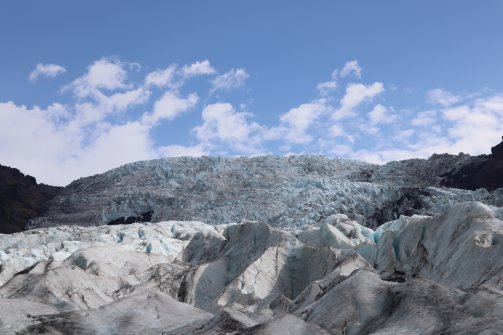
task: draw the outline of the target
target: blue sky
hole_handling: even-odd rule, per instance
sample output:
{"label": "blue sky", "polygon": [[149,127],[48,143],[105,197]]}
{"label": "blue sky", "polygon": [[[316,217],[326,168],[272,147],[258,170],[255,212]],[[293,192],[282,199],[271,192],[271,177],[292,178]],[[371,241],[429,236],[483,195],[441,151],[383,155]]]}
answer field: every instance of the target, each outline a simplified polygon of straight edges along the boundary
{"label": "blue sky", "polygon": [[46,183],[64,185],[76,178],[102,172],[132,161],[182,155],[252,156],[257,155],[321,154],[380,163],[414,157],[426,157],[436,152],[482,154],[500,141],[503,131],[503,2],[499,1],[234,1],[18,1],[0,1],[0,119],[3,129],[0,133],[0,164],[14,166]]}

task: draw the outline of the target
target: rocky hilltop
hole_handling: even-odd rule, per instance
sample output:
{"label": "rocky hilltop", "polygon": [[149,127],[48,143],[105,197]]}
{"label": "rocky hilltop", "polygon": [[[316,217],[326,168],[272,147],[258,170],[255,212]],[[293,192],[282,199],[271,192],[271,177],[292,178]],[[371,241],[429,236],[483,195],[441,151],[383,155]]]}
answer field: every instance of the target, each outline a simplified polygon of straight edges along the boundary
{"label": "rocky hilltop", "polygon": [[36,179],[33,177],[22,173],[17,169],[0,165],[0,233],[3,234],[17,232],[24,230],[27,221],[32,218],[41,214],[46,208],[47,202],[56,196],[62,188],[50,186],[42,184],[37,184]]}
{"label": "rocky hilltop", "polygon": [[484,156],[454,155],[434,155],[427,160],[415,159],[376,165],[360,162],[316,156],[229,158],[208,157],[194,158],[173,158],[139,162],[126,165],[103,174],[77,180],[63,189],[59,195],[50,202],[48,209],[40,216],[30,221],[26,228],[46,227],[72,224],[91,226],[149,221],[156,222],[167,220],[197,220],[212,224],[239,222],[243,220],[258,220],[274,227],[293,228],[305,227],[319,222],[335,213],[344,214],[367,227],[375,227],[404,215],[432,215],[440,213],[454,204],[466,201],[476,201],[495,206],[503,206],[503,189],[483,189],[467,190],[444,187],[451,184],[455,173],[486,159]]}
{"label": "rocky hilltop", "polygon": [[454,187],[474,190],[480,188],[484,188],[488,190],[494,190],[503,187],[503,142],[491,148],[491,154],[489,155],[476,156],[471,160],[452,169],[443,175],[442,185],[449,187]]}

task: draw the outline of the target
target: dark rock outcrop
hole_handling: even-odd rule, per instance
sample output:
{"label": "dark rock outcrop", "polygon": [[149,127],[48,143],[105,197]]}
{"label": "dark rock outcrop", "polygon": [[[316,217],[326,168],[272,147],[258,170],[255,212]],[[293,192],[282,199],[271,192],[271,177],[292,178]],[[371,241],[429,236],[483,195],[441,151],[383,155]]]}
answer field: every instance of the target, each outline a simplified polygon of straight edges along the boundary
{"label": "dark rock outcrop", "polygon": [[153,212],[149,211],[151,212],[146,212],[136,216],[133,216],[121,217],[117,219],[109,221],[107,224],[108,225],[130,224],[138,222],[150,222]]}
{"label": "dark rock outcrop", "polygon": [[463,165],[454,168],[442,176],[445,179],[440,183],[444,186],[460,188],[464,189],[475,190],[480,188],[484,188],[490,191],[503,187],[503,142],[491,148],[491,155],[486,155],[474,156],[470,161]]}
{"label": "dark rock outcrop", "polygon": [[62,188],[37,183],[34,177],[22,173],[17,169],[0,165],[0,233],[11,233],[23,231],[28,220],[41,214],[46,207],[46,203],[57,195]]}

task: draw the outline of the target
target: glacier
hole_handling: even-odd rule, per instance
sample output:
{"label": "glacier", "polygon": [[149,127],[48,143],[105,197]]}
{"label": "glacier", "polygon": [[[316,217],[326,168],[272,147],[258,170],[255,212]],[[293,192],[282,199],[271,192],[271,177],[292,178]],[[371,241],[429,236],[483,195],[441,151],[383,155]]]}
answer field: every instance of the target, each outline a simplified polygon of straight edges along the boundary
{"label": "glacier", "polygon": [[79,179],[62,189],[27,222],[26,231],[0,236],[0,334],[13,334],[379,334],[503,334],[503,184],[494,168],[501,165],[501,144],[488,156],[434,155],[428,159],[413,159],[380,165],[316,156],[226,158],[212,157],[159,159],[128,164],[99,175]]}
{"label": "glacier", "polygon": [[223,334],[227,333],[250,334],[488,334],[501,333],[503,327],[503,208],[472,201],[452,205],[440,214],[402,216],[375,229],[368,228],[344,214],[334,214],[306,227],[285,230],[256,220],[214,225],[196,221],[169,221],[107,226],[62,226],[35,229],[10,235],[0,235],[1,264],[0,277],[0,333],[5,334],[111,334]]}
{"label": "glacier", "polygon": [[321,156],[300,156],[282,157],[266,156],[246,158],[190,157],[160,159],[129,164],[102,174],[76,180],[62,190],[59,195],[50,202],[47,210],[40,216],[27,222],[27,229],[65,225],[95,226],[140,221],[158,222],[171,220],[188,221],[201,221],[210,224],[221,224],[251,220],[261,221],[272,226],[294,229],[307,227],[321,221],[334,214],[344,214],[364,225],[373,228],[404,215],[436,215],[446,210],[452,205],[467,201],[476,201],[495,206],[503,206],[503,188],[488,191],[484,188],[469,190],[443,187],[444,177],[449,171],[474,159],[467,155],[435,155],[426,160],[416,159],[377,165],[340,159],[331,159]]}

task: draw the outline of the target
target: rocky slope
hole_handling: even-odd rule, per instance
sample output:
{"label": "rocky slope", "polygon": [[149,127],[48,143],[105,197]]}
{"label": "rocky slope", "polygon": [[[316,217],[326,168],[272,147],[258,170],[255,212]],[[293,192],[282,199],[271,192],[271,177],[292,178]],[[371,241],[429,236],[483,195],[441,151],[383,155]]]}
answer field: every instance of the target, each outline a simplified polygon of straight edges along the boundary
{"label": "rocky slope", "polygon": [[491,154],[489,155],[475,156],[467,162],[452,169],[443,175],[442,185],[449,187],[454,187],[474,190],[482,187],[488,190],[494,190],[503,187],[503,142],[491,148]]}
{"label": "rocky slope", "polygon": [[445,175],[454,168],[469,165],[475,158],[461,154],[457,156],[447,155],[435,155],[427,160],[417,159],[390,163],[382,166],[358,162],[314,156],[233,158],[176,158],[139,162],[126,165],[103,174],[77,180],[69,185],[50,203],[50,207],[41,216],[30,221],[27,227],[32,228],[74,224],[88,226],[150,221],[156,222],[166,220],[197,220],[212,224],[238,222],[244,219],[261,221],[276,227],[304,227],[318,222],[335,213],[345,214],[368,227],[374,227],[403,215],[421,214],[430,215],[440,213],[454,204],[466,201],[477,201],[496,206],[503,206],[503,189],[488,191],[484,189],[475,190],[447,189],[441,187]]}
{"label": "rocky slope", "polygon": [[37,183],[34,177],[22,174],[19,170],[12,168],[0,165],[0,233],[4,234],[22,231],[25,227],[27,221],[41,214],[45,209],[46,203],[57,195],[62,188]]}
{"label": "rocky slope", "polygon": [[209,225],[199,222],[175,221],[92,227],[65,226],[37,229],[10,235],[0,235],[0,280],[0,333],[5,334],[249,334],[498,334],[503,330],[503,209],[476,202],[466,202],[453,206],[437,216],[404,216],[372,230],[340,214],[329,216],[317,223],[295,231],[276,229],[262,222],[243,222],[239,224]]}

